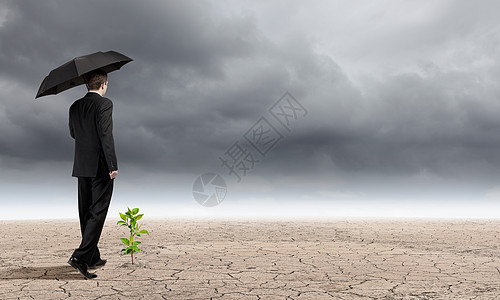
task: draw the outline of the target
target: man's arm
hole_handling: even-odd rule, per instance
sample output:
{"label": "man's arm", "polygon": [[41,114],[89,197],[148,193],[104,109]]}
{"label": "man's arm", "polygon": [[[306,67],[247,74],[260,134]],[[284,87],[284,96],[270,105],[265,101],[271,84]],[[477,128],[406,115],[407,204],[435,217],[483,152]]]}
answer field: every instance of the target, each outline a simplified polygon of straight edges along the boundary
{"label": "man's arm", "polygon": [[113,180],[113,176],[111,173],[118,170],[117,161],[115,151],[113,133],[112,134],[113,128],[112,115],[113,105],[110,99],[104,98],[97,112],[97,128],[102,147],[105,157],[110,173],[110,176]]}
{"label": "man's arm", "polygon": [[70,134],[73,139],[75,139],[74,132],[71,121],[71,108],[70,106],[69,115],[69,120],[68,125],[69,123],[69,128]]}
{"label": "man's arm", "polygon": [[74,139],[75,139],[73,128],[72,127],[70,122],[69,124],[69,128],[71,137]]}

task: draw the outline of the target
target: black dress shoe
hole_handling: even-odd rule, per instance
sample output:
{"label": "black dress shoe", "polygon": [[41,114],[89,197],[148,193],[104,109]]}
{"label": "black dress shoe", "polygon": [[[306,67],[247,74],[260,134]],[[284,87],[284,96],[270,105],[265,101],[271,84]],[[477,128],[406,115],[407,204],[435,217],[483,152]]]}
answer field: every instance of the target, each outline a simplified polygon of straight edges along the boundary
{"label": "black dress shoe", "polygon": [[83,262],[72,256],[69,260],[68,263],[69,264],[80,272],[85,278],[86,279],[92,279],[97,277],[97,275],[92,273],[89,273],[87,269],[87,264]]}
{"label": "black dress shoe", "polygon": [[106,259],[100,259],[99,261],[94,264],[90,266],[88,266],[88,269],[95,269],[97,268],[105,265],[107,261]]}

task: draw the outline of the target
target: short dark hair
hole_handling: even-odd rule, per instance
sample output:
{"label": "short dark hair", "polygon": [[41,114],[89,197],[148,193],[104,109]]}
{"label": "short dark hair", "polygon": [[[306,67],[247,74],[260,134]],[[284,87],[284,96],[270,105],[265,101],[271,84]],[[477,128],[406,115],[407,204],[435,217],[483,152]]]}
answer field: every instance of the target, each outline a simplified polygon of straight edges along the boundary
{"label": "short dark hair", "polygon": [[85,82],[87,86],[88,90],[98,90],[103,83],[106,83],[107,79],[107,74],[105,71],[98,69],[99,70],[92,71],[84,75]]}

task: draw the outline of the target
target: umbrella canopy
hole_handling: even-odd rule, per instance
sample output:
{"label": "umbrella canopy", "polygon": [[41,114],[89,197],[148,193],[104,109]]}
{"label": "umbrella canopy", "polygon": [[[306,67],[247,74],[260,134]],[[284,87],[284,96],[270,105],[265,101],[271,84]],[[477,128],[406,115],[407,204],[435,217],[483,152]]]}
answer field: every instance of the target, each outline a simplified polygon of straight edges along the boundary
{"label": "umbrella canopy", "polygon": [[35,99],[43,96],[57,94],[63,91],[85,83],[83,76],[85,74],[95,70],[100,69],[108,73],[119,69],[124,65],[132,60],[132,59],[120,53],[113,51],[106,52],[98,52],[83,56],[77,57],[53,70],[46,76],[41,84],[36,96]]}

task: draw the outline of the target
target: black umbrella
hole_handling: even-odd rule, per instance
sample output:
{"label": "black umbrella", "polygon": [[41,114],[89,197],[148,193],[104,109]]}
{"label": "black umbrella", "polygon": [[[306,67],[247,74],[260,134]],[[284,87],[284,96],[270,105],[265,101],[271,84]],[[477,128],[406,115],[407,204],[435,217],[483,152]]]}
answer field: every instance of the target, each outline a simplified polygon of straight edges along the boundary
{"label": "black umbrella", "polygon": [[120,53],[113,51],[109,51],[107,52],[98,52],[83,56],[77,57],[53,70],[46,76],[42,82],[35,98],[59,93],[63,91],[85,83],[83,75],[94,70],[100,69],[108,73],[119,69],[124,65],[132,60],[132,59]]}

